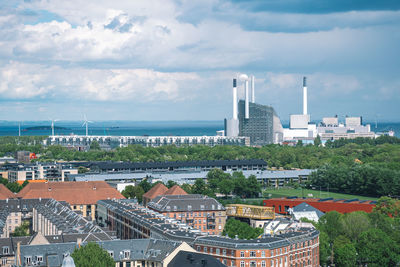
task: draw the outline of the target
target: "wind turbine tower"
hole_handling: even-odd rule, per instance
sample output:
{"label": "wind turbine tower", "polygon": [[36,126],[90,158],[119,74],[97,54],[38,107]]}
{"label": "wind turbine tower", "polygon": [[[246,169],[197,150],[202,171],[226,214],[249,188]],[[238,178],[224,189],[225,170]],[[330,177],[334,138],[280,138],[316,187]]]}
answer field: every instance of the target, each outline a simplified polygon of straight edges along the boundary
{"label": "wind turbine tower", "polygon": [[51,126],[52,132],[52,136],[54,136],[54,122],[60,121],[57,119],[55,120],[51,120]]}
{"label": "wind turbine tower", "polygon": [[88,124],[90,123],[94,123],[92,121],[88,121],[86,115],[84,115],[84,124],[83,122],[82,126],[86,126],[86,136],[88,136]]}

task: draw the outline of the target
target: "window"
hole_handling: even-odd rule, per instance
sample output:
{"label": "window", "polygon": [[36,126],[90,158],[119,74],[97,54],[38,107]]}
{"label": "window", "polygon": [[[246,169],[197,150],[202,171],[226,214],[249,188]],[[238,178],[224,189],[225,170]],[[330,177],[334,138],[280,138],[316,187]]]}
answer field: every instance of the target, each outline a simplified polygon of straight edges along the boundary
{"label": "window", "polygon": [[261,262],[261,267],[266,267],[266,262],[264,261]]}
{"label": "window", "polygon": [[226,249],[223,249],[223,255],[226,256]]}
{"label": "window", "polygon": [[197,251],[201,251],[201,247],[199,246],[197,246]]}
{"label": "window", "polygon": [[207,247],[204,247],[203,251],[204,249],[204,253],[207,253]]}
{"label": "window", "polygon": [[3,253],[1,254],[9,254],[9,247],[8,246],[4,246],[2,249]]}
{"label": "window", "polygon": [[240,253],[240,257],[245,257],[244,252],[245,251],[241,251]]}
{"label": "window", "polygon": [[112,257],[113,259],[114,255],[114,252],[110,250],[108,251],[107,251],[111,258]]}
{"label": "window", "polygon": [[216,250],[216,254],[220,255],[218,254],[220,254],[220,249],[218,247]]}
{"label": "window", "polygon": [[28,266],[31,262],[31,256],[25,256],[25,261],[24,261]]}
{"label": "window", "polygon": [[257,263],[256,265],[256,261],[251,261],[249,266],[252,267],[256,267]]}
{"label": "window", "polygon": [[256,251],[250,251],[250,257],[256,257]]}
{"label": "window", "polygon": [[265,251],[263,251],[265,250],[261,251],[261,257],[265,257]]}
{"label": "window", "polygon": [[43,256],[36,256],[36,261],[39,262],[43,262]]}
{"label": "window", "polygon": [[240,267],[245,267],[245,262],[243,261],[240,262]]}
{"label": "window", "polygon": [[274,260],[271,260],[271,267],[274,267]]}
{"label": "window", "polygon": [[274,256],[274,252],[275,251],[271,250],[271,256]]}
{"label": "window", "polygon": [[124,250],[124,257],[125,259],[129,259],[130,257],[130,251],[128,250]]}

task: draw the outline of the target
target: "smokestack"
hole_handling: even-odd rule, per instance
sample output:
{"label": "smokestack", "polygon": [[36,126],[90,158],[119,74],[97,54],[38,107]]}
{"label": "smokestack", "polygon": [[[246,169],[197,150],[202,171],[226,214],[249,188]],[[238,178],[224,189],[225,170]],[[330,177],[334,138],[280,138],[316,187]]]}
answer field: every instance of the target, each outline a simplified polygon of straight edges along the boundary
{"label": "smokestack", "polygon": [[245,119],[249,119],[249,92],[248,83],[248,79],[246,79],[245,82]]}
{"label": "smokestack", "polygon": [[307,92],[306,77],[303,77],[303,115],[307,115],[308,114],[307,107]]}
{"label": "smokestack", "polygon": [[237,92],[237,79],[233,79],[233,119],[236,120],[238,119],[238,109]]}
{"label": "smokestack", "polygon": [[253,74],[251,77],[251,97],[252,95],[251,99],[251,103],[255,103],[255,78]]}

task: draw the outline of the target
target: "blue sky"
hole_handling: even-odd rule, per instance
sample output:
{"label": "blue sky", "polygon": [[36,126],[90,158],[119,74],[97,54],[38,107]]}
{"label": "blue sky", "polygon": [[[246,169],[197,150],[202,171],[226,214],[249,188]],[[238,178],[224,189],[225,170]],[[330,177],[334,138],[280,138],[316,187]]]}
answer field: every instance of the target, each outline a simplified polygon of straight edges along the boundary
{"label": "blue sky", "polygon": [[301,83],[303,74],[308,77],[309,109],[312,119],[317,120],[325,116],[361,115],[368,120],[400,121],[400,1],[290,0],[265,0],[243,1],[210,0],[194,1],[185,0],[113,1],[100,0],[94,1],[17,0],[0,2],[0,120],[45,120],[51,118],[80,121],[85,113],[90,120],[220,120],[231,115],[231,79],[238,73],[254,74],[256,78],[256,102],[273,106],[282,120],[288,120],[289,114],[301,113],[302,93]]}

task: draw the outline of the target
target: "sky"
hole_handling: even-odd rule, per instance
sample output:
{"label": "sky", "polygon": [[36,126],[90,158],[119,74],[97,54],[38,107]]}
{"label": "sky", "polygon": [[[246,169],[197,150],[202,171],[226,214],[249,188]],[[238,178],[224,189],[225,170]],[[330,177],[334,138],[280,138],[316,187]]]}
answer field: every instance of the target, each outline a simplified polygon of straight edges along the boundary
{"label": "sky", "polygon": [[[400,121],[400,0],[334,0],[196,0],[148,0],[144,1],[108,0],[24,0],[0,1],[0,120],[82,120],[85,114],[89,120],[221,120],[232,117],[232,79],[241,73],[255,76],[256,102],[273,106],[281,120],[287,121],[290,114],[302,113],[302,77],[307,75],[308,91],[308,108],[312,120],[318,120],[325,116],[361,116],[370,121]],[[240,83],[239,96],[243,97],[243,89]]]}

